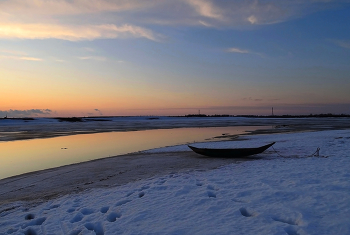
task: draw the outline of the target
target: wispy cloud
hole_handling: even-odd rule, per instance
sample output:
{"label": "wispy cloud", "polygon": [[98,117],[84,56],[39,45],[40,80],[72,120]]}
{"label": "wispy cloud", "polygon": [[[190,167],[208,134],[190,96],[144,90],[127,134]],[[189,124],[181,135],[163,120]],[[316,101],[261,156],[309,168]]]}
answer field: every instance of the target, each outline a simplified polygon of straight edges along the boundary
{"label": "wispy cloud", "polygon": [[263,58],[267,57],[265,55],[261,53],[248,50],[235,47],[231,47],[233,48],[229,48],[225,50],[225,52],[230,53],[246,54],[256,55],[262,58]]}
{"label": "wispy cloud", "polygon": [[130,37],[139,38],[143,37],[155,41],[159,41],[162,39],[150,30],[140,27],[126,24],[121,26],[117,26],[112,24],[102,25],[85,25],[81,26],[63,25],[41,24],[0,24],[0,38],[5,38],[12,39],[16,38],[23,39],[46,39],[53,38],[67,40],[72,41],[91,40],[105,38],[128,38]]}
{"label": "wispy cloud", "polygon": [[1,0],[0,5],[0,38],[5,39],[19,38],[24,39],[48,39],[52,38],[73,41],[124,38],[143,38],[155,41],[163,41],[165,37],[150,29],[155,25],[159,24],[166,25],[188,25],[192,26],[241,28],[267,24],[273,24],[300,17],[309,13],[337,6],[340,0],[292,0],[270,1],[248,0],[244,1],[238,0],[226,1],[204,0],[174,0],[170,1],[154,0],[39,0]]}
{"label": "wispy cloud", "polygon": [[37,61],[42,61],[42,59],[41,58],[29,57],[19,57],[20,60]]}
{"label": "wispy cloud", "polygon": [[149,3],[155,1],[143,0],[115,0],[113,1],[105,0],[42,0],[4,0],[0,2],[0,8],[3,12],[7,12],[10,14],[18,14],[53,15],[71,15],[101,12],[108,11],[125,11],[133,9],[145,8]]}
{"label": "wispy cloud", "polygon": [[81,60],[91,60],[102,61],[106,61],[107,59],[108,58],[97,56],[86,56],[84,57],[77,57]]}
{"label": "wispy cloud", "polygon": [[199,20],[198,23],[204,26],[209,27],[213,27],[213,25],[202,20]]}
{"label": "wispy cloud", "polygon": [[43,59],[34,57],[26,57],[18,56],[4,55],[0,55],[0,59],[9,59],[18,60],[33,61],[43,61]]}
{"label": "wispy cloud", "polygon": [[339,46],[347,49],[350,49],[350,41],[338,40],[333,40],[334,43]]}
{"label": "wispy cloud", "polygon": [[195,8],[195,11],[200,15],[205,17],[212,18],[216,19],[221,20],[223,19],[223,15],[221,14],[221,10],[215,6],[213,2],[205,0],[187,0],[187,3]]}
{"label": "wispy cloud", "polygon": [[250,51],[238,48],[230,48],[226,50],[227,52],[234,53],[239,53],[243,54],[252,53]]}
{"label": "wispy cloud", "polygon": [[9,59],[18,60],[35,61],[42,61],[43,59],[35,57],[29,56],[28,55],[28,54],[22,51],[6,50],[0,50],[0,59]]}
{"label": "wispy cloud", "polygon": [[253,14],[251,17],[250,15],[247,19],[251,24],[255,24],[259,21],[257,19]]}

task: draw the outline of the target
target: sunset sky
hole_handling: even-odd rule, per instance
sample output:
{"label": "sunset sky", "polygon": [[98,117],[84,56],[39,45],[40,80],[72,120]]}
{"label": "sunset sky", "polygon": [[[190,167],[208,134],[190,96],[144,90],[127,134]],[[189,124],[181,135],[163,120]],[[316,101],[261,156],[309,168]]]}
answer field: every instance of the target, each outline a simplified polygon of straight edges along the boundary
{"label": "sunset sky", "polygon": [[269,115],[273,106],[276,114],[345,113],[350,114],[350,1],[322,0],[230,0],[17,0],[0,0],[0,115],[13,117],[32,116],[163,115],[182,115],[199,112],[209,114],[250,114]]}

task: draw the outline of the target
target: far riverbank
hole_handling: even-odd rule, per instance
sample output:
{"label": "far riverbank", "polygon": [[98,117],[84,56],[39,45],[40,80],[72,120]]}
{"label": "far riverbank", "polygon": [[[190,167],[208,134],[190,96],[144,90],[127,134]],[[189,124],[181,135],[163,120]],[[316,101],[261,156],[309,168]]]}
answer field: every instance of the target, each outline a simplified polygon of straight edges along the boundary
{"label": "far riverbank", "polygon": [[141,117],[102,117],[84,118],[77,122],[65,121],[60,119],[50,118],[18,119],[0,119],[0,141],[9,141],[39,138],[48,138],[60,136],[108,132],[121,132],[160,129],[185,128],[196,127],[216,127],[239,126],[265,126],[270,127],[263,131],[252,132],[255,134],[271,133],[292,132],[307,130],[325,130],[350,128],[350,118],[346,117],[319,117],[297,118],[267,117],[265,118],[247,117],[171,117],[139,116]]}

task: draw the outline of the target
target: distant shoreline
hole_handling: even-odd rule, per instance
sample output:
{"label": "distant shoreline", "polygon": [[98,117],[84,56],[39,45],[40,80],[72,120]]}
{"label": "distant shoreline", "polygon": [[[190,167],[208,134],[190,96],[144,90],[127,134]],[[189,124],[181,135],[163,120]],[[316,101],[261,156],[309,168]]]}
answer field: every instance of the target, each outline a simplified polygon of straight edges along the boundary
{"label": "distant shoreline", "polygon": [[97,119],[114,118],[126,118],[143,117],[147,118],[151,120],[159,119],[161,117],[165,117],[188,118],[206,118],[229,117],[235,117],[258,118],[333,118],[331,117],[338,118],[350,118],[350,114],[337,114],[327,113],[325,114],[320,114],[298,115],[287,115],[289,114],[281,115],[239,115],[217,114],[210,115],[202,114],[191,114],[175,116],[174,115],[168,116],[147,115],[135,116],[83,116],[61,117],[7,117],[0,118],[0,120],[17,120],[32,121],[36,119],[44,118],[51,119],[56,119],[60,121],[75,122],[79,122],[85,120],[89,120],[96,119],[96,121],[102,121]]}
{"label": "distant shoreline", "polygon": [[272,126],[267,130],[256,131],[254,134],[293,132],[305,130],[322,130],[350,128],[349,117],[343,115],[339,117],[334,116],[330,117],[326,116],[319,117],[311,116],[294,116],[294,118],[284,116],[280,118],[277,116],[254,116],[244,117],[240,116],[228,117],[186,117],[154,116],[104,117],[58,118],[36,118],[31,119],[23,118],[14,118],[0,119],[0,141],[11,141],[41,138],[48,138],[71,135],[110,132],[139,131],[157,129],[192,128],[217,127],[240,126]]}

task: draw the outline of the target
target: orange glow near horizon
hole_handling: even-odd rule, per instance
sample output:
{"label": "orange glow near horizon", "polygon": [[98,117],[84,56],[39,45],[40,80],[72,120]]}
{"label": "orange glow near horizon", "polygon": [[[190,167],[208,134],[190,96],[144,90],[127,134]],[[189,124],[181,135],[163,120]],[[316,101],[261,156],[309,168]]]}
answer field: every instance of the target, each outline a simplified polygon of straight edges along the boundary
{"label": "orange glow near horizon", "polygon": [[[203,78],[203,82],[197,77],[191,76],[186,79],[177,80],[173,75],[162,81],[160,77],[148,77],[144,74],[134,69],[132,65],[128,64],[115,68],[110,66],[109,62],[95,62],[83,61],[74,66],[61,65],[57,68],[49,61],[13,61],[1,59],[8,68],[0,70],[1,81],[0,94],[0,113],[3,114],[10,110],[48,109],[53,111],[41,116],[96,116],[100,115],[115,116],[164,115],[184,115],[194,113],[201,109],[204,114],[255,115],[269,115],[272,107],[276,107],[276,113],[279,109],[282,114],[299,114],[322,113],[321,109],[312,108],[308,111],[306,100],[311,104],[319,104],[323,99],[325,92],[319,93],[295,95],[298,91],[298,87],[293,85],[279,88],[275,86],[270,87],[263,84],[258,86],[238,80],[223,80],[218,83],[215,79]],[[347,97],[340,95],[336,97],[330,96],[322,105],[328,105],[346,104]],[[97,66],[97,70],[92,73],[88,70],[90,66]],[[339,88],[339,94],[345,94],[346,86]],[[335,113],[341,113],[343,109],[337,109]],[[100,71],[105,71],[105,75],[100,75]],[[325,112],[334,112],[327,108]],[[133,72],[128,74],[125,69]],[[298,105],[302,107],[298,112]]]}

